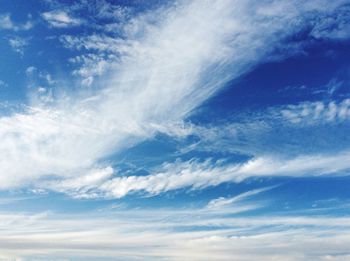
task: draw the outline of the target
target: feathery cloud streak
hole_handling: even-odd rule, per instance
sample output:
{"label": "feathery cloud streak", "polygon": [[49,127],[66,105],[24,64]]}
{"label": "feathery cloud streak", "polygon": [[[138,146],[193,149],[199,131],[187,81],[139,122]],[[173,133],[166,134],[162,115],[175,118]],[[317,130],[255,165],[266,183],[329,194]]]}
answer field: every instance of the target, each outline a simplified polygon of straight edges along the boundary
{"label": "feathery cloud streak", "polygon": [[141,15],[125,26],[126,40],[120,40],[121,53],[118,64],[114,64],[113,73],[100,91],[89,97],[83,95],[71,94],[46,105],[32,104],[23,112],[0,118],[0,154],[4,155],[0,160],[0,171],[3,181],[0,185],[2,189],[26,185],[46,177],[70,178],[78,173],[84,173],[107,166],[100,163],[107,156],[153,136],[159,130],[153,126],[161,126],[182,120],[196,107],[224,86],[231,79],[238,77],[260,62],[275,50],[282,47],[284,39],[300,29],[300,22],[308,23],[308,14],[315,12],[331,12],[342,3],[329,3],[325,1],[294,2],[248,1],[219,0],[214,2],[210,1],[201,1],[181,2],[177,5],[166,7],[159,12],[156,21],[148,15]]}
{"label": "feathery cloud streak", "polygon": [[113,172],[111,168],[100,169],[82,176],[60,181],[56,180],[37,185],[41,188],[49,188],[53,190],[66,193],[78,198],[92,198],[97,197],[120,198],[133,193],[145,193],[154,195],[182,188],[199,189],[215,186],[227,182],[233,182],[238,183],[253,177],[270,177],[275,176],[298,177],[303,177],[333,175],[348,175],[350,168],[350,151],[345,151],[335,155],[305,155],[294,158],[262,157],[258,157],[239,164],[225,164],[224,162],[207,160],[203,162],[193,160],[185,162],[178,161],[173,163],[164,163],[159,170],[155,170],[151,175],[137,176],[111,177]]}

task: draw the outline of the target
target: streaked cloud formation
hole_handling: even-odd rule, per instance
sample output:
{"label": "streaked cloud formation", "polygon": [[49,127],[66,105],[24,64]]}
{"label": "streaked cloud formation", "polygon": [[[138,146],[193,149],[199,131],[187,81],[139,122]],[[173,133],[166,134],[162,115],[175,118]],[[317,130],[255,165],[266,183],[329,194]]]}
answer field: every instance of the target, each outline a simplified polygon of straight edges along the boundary
{"label": "streaked cloud formation", "polygon": [[[195,1],[161,9],[158,13],[157,24],[152,24],[147,15],[134,18],[133,25],[135,31],[129,32],[127,40],[117,39],[112,43],[119,62],[114,65],[112,74],[101,91],[87,98],[72,93],[70,99],[58,98],[53,104],[42,106],[33,103],[24,113],[0,118],[1,140],[0,150],[4,156],[0,163],[1,172],[7,176],[1,186],[4,188],[20,186],[45,177],[70,177],[97,167],[105,157],[153,136],[158,130],[154,127],[183,120],[196,107],[231,80],[246,72],[261,61],[267,55],[281,47],[285,38],[299,30],[300,25],[296,23],[301,15],[307,19],[308,12],[332,12],[338,5],[324,2],[320,5],[298,2],[293,3],[281,2],[271,9],[269,4],[264,2],[256,3],[253,10],[250,3],[236,4],[228,0],[221,0],[213,5],[209,2]],[[61,18],[66,16],[46,14],[46,18]],[[285,16],[279,16],[280,10],[288,10]],[[103,45],[105,39],[101,38],[97,46]],[[62,20],[67,22],[74,21],[67,18]],[[76,45],[74,41],[70,44]]]}
{"label": "streaked cloud formation", "polygon": [[350,238],[349,186],[350,156],[350,67],[349,0],[294,0],[246,0],[137,1],[85,0],[65,1],[55,0],[21,2],[14,0],[10,3],[0,2],[0,48],[3,56],[0,64],[0,260],[7,260],[186,260],[347,260],[350,256],[348,249]]}
{"label": "streaked cloud formation", "polygon": [[63,180],[62,182],[54,181],[49,185],[43,186],[62,192],[67,192],[76,197],[88,198],[95,197],[111,197],[119,198],[125,196],[130,193],[144,192],[154,195],[177,189],[185,188],[200,189],[221,184],[227,182],[241,182],[248,178],[266,176],[308,177],[312,176],[335,175],[347,175],[350,168],[349,158],[350,154],[348,150],[335,155],[307,155],[289,159],[266,157],[254,158],[246,162],[238,164],[227,164],[209,161],[201,162],[193,160],[186,162],[165,163],[161,169],[150,175],[142,176],[135,176],[117,177],[106,181],[107,178],[111,176],[112,170],[110,167],[75,178]]}

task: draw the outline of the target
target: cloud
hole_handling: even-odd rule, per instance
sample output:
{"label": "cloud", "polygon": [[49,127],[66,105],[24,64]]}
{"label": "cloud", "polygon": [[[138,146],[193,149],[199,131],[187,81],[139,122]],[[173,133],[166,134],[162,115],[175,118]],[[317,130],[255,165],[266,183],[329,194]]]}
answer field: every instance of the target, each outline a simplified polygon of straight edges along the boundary
{"label": "cloud", "polygon": [[260,259],[267,260],[326,260],[330,258],[345,260],[349,257],[348,246],[350,242],[350,220],[346,217],[322,216],[311,217],[305,216],[278,216],[274,215],[237,217],[233,215],[225,216],[198,208],[184,209],[120,210],[97,214],[96,212],[83,215],[72,215],[68,216],[47,212],[33,214],[15,213],[1,213],[0,259],[48,259],[52,260],[73,259],[97,259],[101,260],[119,257],[125,260],[162,260],[166,259],[177,260],[250,260]]}
{"label": "cloud", "polygon": [[32,76],[37,70],[37,68],[33,66],[31,66],[27,68],[25,72],[27,76]]}
{"label": "cloud", "polygon": [[281,114],[284,118],[293,123],[298,124],[320,124],[336,122],[348,121],[350,118],[350,99],[345,99],[339,102],[333,101],[328,102],[328,103],[320,101],[316,102],[307,102],[301,103],[297,105],[290,105],[285,108],[281,110]]}
{"label": "cloud", "polygon": [[231,207],[235,204],[236,204],[246,199],[272,189],[276,187],[276,186],[272,187],[269,187],[251,190],[230,198],[221,197],[216,199],[211,200],[207,205],[207,208],[212,209],[217,209]]}
{"label": "cloud", "polygon": [[9,44],[14,51],[22,55],[24,54],[24,49],[28,44],[28,39],[23,38],[19,37],[11,37],[13,38],[9,38],[8,41]]}
{"label": "cloud", "polygon": [[[247,72],[284,44],[289,36],[300,30],[300,17],[306,17],[311,12],[329,12],[334,9],[335,4],[329,4],[325,1],[323,7],[299,2],[285,4],[282,16],[279,10],[267,12],[269,1],[240,3],[231,0],[209,1],[196,0],[160,8],[157,12],[136,16],[125,28],[123,38],[117,38],[112,44],[118,46],[118,50],[110,52],[118,55],[118,63],[112,63],[110,73],[104,75],[100,89],[82,94],[70,92],[54,98],[50,105],[30,104],[19,113],[0,117],[0,154],[5,156],[0,158],[0,170],[3,180],[0,185],[1,189],[32,185],[40,180],[46,181],[52,179],[66,180],[89,173],[93,169],[103,169],[107,164],[103,162],[110,154],[118,155],[122,150],[154,136],[164,126],[183,121],[199,105],[225,86],[228,81],[236,78]],[[213,168],[217,181],[209,179],[206,169],[209,163],[202,164],[186,163],[194,168],[193,177],[187,172],[177,181],[166,184],[168,178],[177,179],[180,175],[174,170],[145,177],[130,177],[113,179],[102,188],[116,198],[136,190],[143,190],[152,193],[188,186],[198,187],[219,184],[227,174],[219,176],[217,172],[225,171],[224,167]],[[78,25],[82,22],[61,11],[51,11],[42,15],[52,26],[59,27]],[[92,44],[83,42],[81,47],[110,51],[109,42],[102,44],[108,38],[96,36]],[[72,39],[71,44],[76,44],[76,38]],[[23,45],[13,42],[18,48]],[[150,184],[155,179],[157,186]],[[195,181],[196,174],[201,181]],[[270,167],[274,164],[263,162]]]}
{"label": "cloud", "polygon": [[33,26],[33,24],[29,19],[26,23],[22,24],[17,24],[13,22],[10,16],[10,14],[3,14],[1,15],[0,16],[0,29],[16,31],[21,31],[30,30]]}
{"label": "cloud", "polygon": [[108,55],[86,54],[88,55],[83,55],[75,57],[70,59],[70,61],[74,66],[78,65],[78,69],[73,70],[72,74],[77,75],[83,77],[82,84],[84,86],[91,86],[96,76],[100,76],[102,75],[112,68],[113,62],[111,61],[116,60],[115,55]]}
{"label": "cloud", "polygon": [[83,86],[87,86],[87,87],[91,86],[94,80],[94,77],[92,76],[88,76],[87,78],[83,79],[81,83],[82,83]]}
{"label": "cloud", "polygon": [[164,163],[158,170],[154,170],[151,174],[143,176],[131,176],[117,177],[89,184],[89,190],[85,190],[85,182],[74,182],[78,180],[90,180],[89,175],[61,182],[54,180],[50,182],[42,184],[43,188],[47,187],[52,190],[70,194],[78,198],[104,197],[109,198],[120,198],[133,193],[145,193],[151,195],[155,195],[174,190],[188,188],[186,189],[197,190],[229,182],[239,183],[249,178],[281,176],[294,177],[304,177],[334,175],[348,175],[350,168],[350,151],[345,151],[335,155],[304,155],[293,158],[263,157],[257,157],[242,163],[229,163],[225,164],[223,160],[217,161],[206,160],[201,162],[193,159],[185,162],[179,161],[172,163]]}
{"label": "cloud", "polygon": [[95,188],[101,185],[108,180],[112,176],[114,172],[112,167],[109,166],[101,169],[90,170],[87,174],[56,182],[50,183],[45,185],[45,188],[54,189],[52,190],[63,192],[72,196],[76,198],[95,198],[101,196]]}
{"label": "cloud", "polygon": [[42,13],[42,16],[45,21],[51,26],[57,28],[65,28],[69,27],[78,26],[82,24],[84,22],[80,19],[71,17],[67,12],[60,10],[54,10],[56,11],[51,11]]}
{"label": "cloud", "polygon": [[36,85],[33,83],[38,82],[42,82],[43,79],[45,83],[45,84],[52,85],[56,83],[56,81],[52,78],[51,74],[46,72],[47,71],[42,71],[37,68],[33,66],[30,66],[26,68],[25,73],[29,80],[30,79],[32,81],[31,85]]}
{"label": "cloud", "polygon": [[110,19],[116,21],[120,21],[120,20],[124,21],[130,14],[131,12],[130,7],[115,5],[111,3],[104,0],[100,0],[95,2],[95,7],[94,5],[93,9],[96,13],[96,17],[106,19]]}
{"label": "cloud", "polygon": [[[231,154],[253,156],[278,156],[283,155],[296,157],[297,155],[337,153],[349,149],[350,141],[345,134],[349,127],[350,121],[349,107],[350,103],[349,99],[328,99],[323,100],[293,104],[288,104],[277,106],[273,106],[262,109],[237,110],[233,111],[230,119],[221,120],[214,120],[209,123],[201,124],[194,124],[189,121],[184,124],[173,125],[171,128],[178,144],[178,156],[184,156],[193,153],[200,152],[204,152],[215,157],[225,154]],[[160,127],[159,131],[171,134],[165,127],[163,131]]]}
{"label": "cloud", "polygon": [[93,34],[89,36],[79,36],[63,35],[58,38],[65,48],[71,49],[83,53],[75,57],[70,58],[68,61],[78,68],[73,70],[73,75],[77,75],[84,78],[82,82],[83,86],[90,86],[93,82],[96,76],[100,76],[106,73],[107,71],[112,69],[121,61],[122,57],[133,55],[137,47],[138,43],[134,41],[125,40],[104,35]]}
{"label": "cloud", "polygon": [[46,1],[50,10],[54,10],[64,12],[70,16],[80,20],[85,27],[90,28],[94,32],[106,32],[113,35],[116,35],[122,31],[125,24],[137,14],[158,5],[166,4],[166,2],[159,3],[143,2],[139,2],[136,4],[121,5],[117,3],[112,3],[111,1],[99,0],[88,1],[80,0],[68,5],[61,1]]}
{"label": "cloud", "polygon": [[118,198],[134,192],[144,192],[152,194],[156,194],[182,188],[200,189],[211,186],[216,186],[225,182],[240,182],[248,178],[255,177],[287,176],[294,177],[302,177],[317,176],[333,174],[342,174],[347,175],[347,171],[350,167],[349,161],[350,157],[350,152],[345,152],[338,155],[314,155],[302,156],[292,159],[266,158],[262,157],[254,158],[242,164],[224,164],[222,165],[218,162],[212,162],[208,160],[203,162],[194,161],[170,163],[164,164],[163,169],[153,174],[146,176],[132,176],[116,178],[108,181],[98,188],[109,196]]}
{"label": "cloud", "polygon": [[350,14],[350,9],[349,5],[345,5],[339,9],[337,13],[333,14],[329,14],[319,18],[320,20],[311,31],[311,35],[317,38],[322,38],[338,40],[346,40],[350,38],[350,17],[349,12]]}

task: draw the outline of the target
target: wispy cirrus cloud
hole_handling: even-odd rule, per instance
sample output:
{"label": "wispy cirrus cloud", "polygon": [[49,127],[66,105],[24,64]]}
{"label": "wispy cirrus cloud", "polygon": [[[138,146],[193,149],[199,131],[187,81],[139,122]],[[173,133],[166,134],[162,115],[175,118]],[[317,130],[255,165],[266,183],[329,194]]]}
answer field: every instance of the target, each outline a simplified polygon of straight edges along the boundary
{"label": "wispy cirrus cloud", "polygon": [[[344,151],[336,155],[303,155],[293,158],[284,158],[264,156],[253,158],[242,163],[226,163],[222,160],[216,161],[209,160],[203,161],[199,161],[194,159],[186,162],[179,161],[172,163],[164,163],[159,169],[155,170],[148,175],[140,176],[111,177],[113,170],[109,167],[102,170],[78,177],[61,181],[56,180],[40,185],[45,188],[69,194],[74,197],[79,198],[121,198],[127,195],[136,193],[141,194],[155,195],[179,189],[184,189],[197,190],[226,183],[238,183],[250,178],[282,176],[289,177],[304,177],[336,175],[348,175],[350,168],[350,151]],[[107,180],[105,174],[107,174]]]}
{"label": "wispy cirrus cloud", "polygon": [[[111,70],[101,82],[102,88],[92,94],[90,92],[81,94],[69,93],[55,99],[50,105],[31,104],[23,112],[0,118],[0,153],[5,156],[0,159],[0,172],[5,173],[1,185],[2,189],[32,184],[41,179],[59,178],[61,180],[71,179],[94,169],[103,169],[110,165],[103,160],[108,156],[154,136],[164,126],[184,120],[196,107],[226,85],[228,81],[242,75],[261,62],[270,54],[282,46],[289,36],[300,30],[300,17],[306,23],[315,16],[307,17],[311,13],[333,12],[340,4],[323,2],[321,6],[297,1],[293,4],[287,1],[280,3],[278,8],[269,9],[270,1],[240,3],[230,0],[221,0],[214,3],[210,1],[192,1],[164,7],[157,13],[136,16],[125,28],[123,38],[116,40],[119,48],[114,52],[118,57],[118,63],[112,62],[110,66]],[[178,185],[172,185],[168,187],[161,182],[159,187],[147,187],[148,179],[162,179],[163,175],[158,174],[140,178],[140,187],[135,189],[128,182],[138,178],[112,179],[109,185],[105,185],[108,191],[114,191],[115,186],[127,183],[125,191],[110,192],[117,198],[137,189],[151,193],[183,186],[196,186],[201,187],[201,183],[195,183],[189,173],[183,177],[190,180]],[[81,24],[81,20],[76,20],[65,13],[53,11],[44,15],[49,23],[58,27]],[[218,184],[221,180],[208,182],[204,179],[203,184]],[[169,178],[177,178],[178,174],[170,174]],[[85,49],[89,44],[82,43]]]}
{"label": "wispy cirrus cloud", "polygon": [[211,200],[207,205],[207,208],[212,209],[229,208],[238,203],[259,194],[270,190],[278,186],[274,186],[272,187],[268,187],[251,190],[229,198],[222,197],[215,199]]}

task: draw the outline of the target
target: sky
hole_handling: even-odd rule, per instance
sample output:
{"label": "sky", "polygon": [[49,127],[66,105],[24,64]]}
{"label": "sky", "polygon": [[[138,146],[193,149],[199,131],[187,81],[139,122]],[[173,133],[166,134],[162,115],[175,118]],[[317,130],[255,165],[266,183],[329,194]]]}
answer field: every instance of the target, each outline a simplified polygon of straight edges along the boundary
{"label": "sky", "polygon": [[0,4],[0,260],[283,260],[350,260],[350,0],[344,0],[114,0],[4,0]]}

